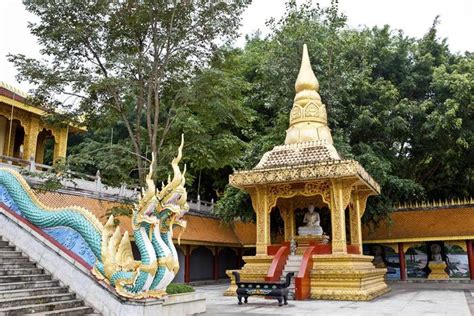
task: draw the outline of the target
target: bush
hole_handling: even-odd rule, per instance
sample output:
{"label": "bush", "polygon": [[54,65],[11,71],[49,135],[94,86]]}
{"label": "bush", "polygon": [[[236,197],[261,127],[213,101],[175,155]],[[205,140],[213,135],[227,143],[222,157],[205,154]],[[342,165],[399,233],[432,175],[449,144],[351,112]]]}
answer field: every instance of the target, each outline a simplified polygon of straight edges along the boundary
{"label": "bush", "polygon": [[165,291],[169,294],[173,294],[186,293],[193,292],[195,291],[194,288],[188,285],[184,284],[170,283]]}

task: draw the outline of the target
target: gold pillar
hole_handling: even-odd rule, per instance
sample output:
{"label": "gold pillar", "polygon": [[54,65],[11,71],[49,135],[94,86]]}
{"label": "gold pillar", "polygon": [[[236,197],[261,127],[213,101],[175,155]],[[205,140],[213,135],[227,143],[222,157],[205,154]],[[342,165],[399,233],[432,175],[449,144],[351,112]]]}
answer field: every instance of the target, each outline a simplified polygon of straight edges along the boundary
{"label": "gold pillar", "polygon": [[25,126],[24,147],[24,153],[22,159],[26,160],[30,160],[31,156],[35,160],[36,153],[37,141],[39,130],[39,123],[38,119],[34,117],[30,117],[29,122],[23,125]]}
{"label": "gold pillar", "polygon": [[280,215],[283,220],[284,224],[284,241],[287,241],[291,240],[290,233],[290,229],[289,225],[290,223],[288,217],[289,210],[288,209],[286,206],[279,206]]}
{"label": "gold pillar", "polygon": [[360,255],[363,253],[362,246],[362,242],[361,217],[361,206],[359,198],[359,192],[355,191],[353,194],[353,207],[350,208],[350,215],[351,245],[358,247]]}
{"label": "gold pillar", "polygon": [[68,134],[68,128],[64,127],[60,127],[62,128],[57,128],[53,129],[52,133],[54,137],[55,143],[54,147],[53,160],[53,164],[55,164],[58,160],[67,158],[66,157],[67,146]]}
{"label": "gold pillar", "polygon": [[347,254],[346,230],[345,229],[345,210],[347,203],[344,202],[344,194],[343,181],[337,179],[333,179],[331,188],[331,214],[332,236],[332,254]]}
{"label": "gold pillar", "polygon": [[288,212],[288,219],[290,222],[289,226],[290,230],[290,240],[294,238],[296,236],[296,232],[295,213],[294,205],[293,201],[290,205],[290,208]]}
{"label": "gold pillar", "polygon": [[256,255],[267,255],[267,246],[270,245],[270,212],[267,199],[267,192],[266,187],[257,187],[250,193],[254,210],[256,213],[257,232],[256,237]]}
{"label": "gold pillar", "polygon": [[[18,121],[12,121],[11,128],[10,139],[11,139],[8,144],[7,152],[7,156],[14,157],[14,149],[16,134],[17,127],[22,125],[17,122]],[[17,156],[16,158],[18,158]]]}
{"label": "gold pillar", "polygon": [[44,162],[44,155],[45,147],[46,137],[45,133],[41,133],[41,131],[38,135],[37,145],[35,159],[36,163],[43,164]]}
{"label": "gold pillar", "polygon": [[279,205],[280,213],[281,216],[284,222],[284,240],[286,241],[290,241],[294,238],[295,234],[295,228],[294,211],[292,208],[292,203],[288,203],[283,205]]}

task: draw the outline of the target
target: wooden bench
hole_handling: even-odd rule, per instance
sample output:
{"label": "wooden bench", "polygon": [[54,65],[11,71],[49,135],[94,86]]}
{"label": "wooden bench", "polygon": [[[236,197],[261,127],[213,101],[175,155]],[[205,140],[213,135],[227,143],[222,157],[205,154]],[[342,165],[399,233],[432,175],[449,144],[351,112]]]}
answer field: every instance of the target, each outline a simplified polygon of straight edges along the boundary
{"label": "wooden bench", "polygon": [[278,300],[279,306],[282,306],[283,304],[287,305],[288,294],[289,292],[289,287],[291,283],[291,279],[295,274],[292,272],[288,273],[284,282],[273,282],[263,281],[259,282],[245,281],[240,281],[240,275],[236,270],[232,273],[234,274],[237,287],[236,293],[238,297],[238,304],[241,305],[242,303],[242,298],[244,299],[244,303],[248,303],[248,297],[253,295],[257,295],[262,296],[273,298]]}

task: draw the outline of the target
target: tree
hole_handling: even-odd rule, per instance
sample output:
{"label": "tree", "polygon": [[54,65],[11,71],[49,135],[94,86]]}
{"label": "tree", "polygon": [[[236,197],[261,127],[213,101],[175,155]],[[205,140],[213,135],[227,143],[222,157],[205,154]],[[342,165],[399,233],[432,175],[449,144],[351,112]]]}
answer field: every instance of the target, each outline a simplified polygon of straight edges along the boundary
{"label": "tree", "polygon": [[[369,200],[364,220],[376,223],[389,214],[395,202],[420,199],[441,199],[474,194],[473,177],[473,84],[472,70],[473,54],[460,55],[451,53],[445,42],[437,37],[437,18],[422,39],[414,39],[388,27],[357,30],[346,27],[346,17],[338,12],[337,1],[324,10],[307,2],[300,6],[291,0],[287,4],[287,14],[278,20],[269,21],[272,32],[265,38],[250,38],[239,59],[234,58],[228,62],[240,61],[236,66],[252,86],[247,94],[248,106],[256,111],[258,117],[254,121],[253,138],[249,140],[241,168],[253,168],[263,154],[274,146],[282,144],[294,95],[294,81],[297,75],[303,43],[307,43],[314,71],[320,82],[320,94],[328,110],[329,125],[333,132],[336,148],[344,157],[357,159],[382,186],[382,194]],[[252,209],[248,197],[229,187],[218,205],[218,213],[225,219],[239,217],[246,219],[252,216]]]}
{"label": "tree", "polygon": [[109,115],[117,118],[126,130],[136,163],[139,179],[143,181],[146,171],[143,162],[153,154],[159,158],[171,128],[189,100],[186,95],[189,82],[207,63],[218,43],[224,43],[234,37],[243,9],[249,4],[250,0],[224,1],[171,1],[161,0],[139,1],[88,1],[74,0],[59,3],[55,1],[25,0],[26,9],[39,17],[39,23],[30,23],[29,28],[42,46],[41,52],[46,58],[42,60],[37,60],[21,55],[10,55],[9,58],[19,70],[19,79],[38,85],[33,94],[37,102],[53,111],[62,105],[57,99],[57,95],[66,95],[76,101],[67,109],[71,117],[84,117],[88,120]]}

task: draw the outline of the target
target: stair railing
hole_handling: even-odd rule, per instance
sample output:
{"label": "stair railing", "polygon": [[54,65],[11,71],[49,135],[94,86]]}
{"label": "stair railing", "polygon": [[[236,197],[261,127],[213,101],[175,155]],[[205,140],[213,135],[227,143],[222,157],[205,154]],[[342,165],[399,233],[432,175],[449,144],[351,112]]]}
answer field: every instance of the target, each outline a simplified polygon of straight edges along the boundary
{"label": "stair railing", "polygon": [[312,256],[315,251],[317,247],[311,246],[305,250],[299,271],[297,276],[295,279],[295,300],[304,300],[310,298],[311,284],[310,273],[313,265],[313,261]]}
{"label": "stair railing", "polygon": [[278,250],[274,256],[273,259],[272,263],[265,278],[265,281],[272,282],[276,282],[280,280],[284,267],[288,259],[288,258],[290,251],[290,246],[288,245],[282,245]]}

